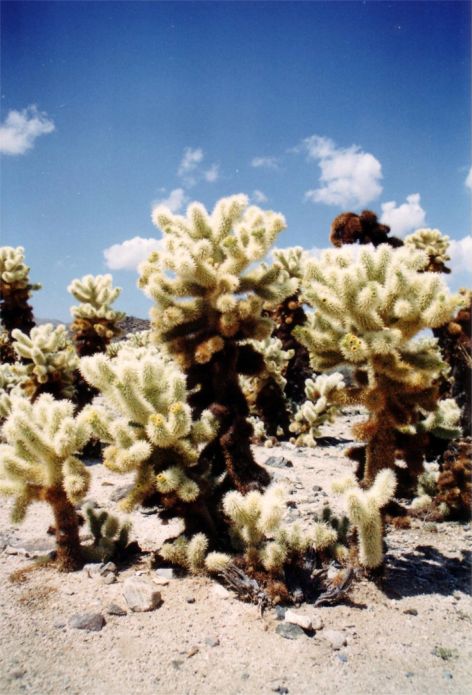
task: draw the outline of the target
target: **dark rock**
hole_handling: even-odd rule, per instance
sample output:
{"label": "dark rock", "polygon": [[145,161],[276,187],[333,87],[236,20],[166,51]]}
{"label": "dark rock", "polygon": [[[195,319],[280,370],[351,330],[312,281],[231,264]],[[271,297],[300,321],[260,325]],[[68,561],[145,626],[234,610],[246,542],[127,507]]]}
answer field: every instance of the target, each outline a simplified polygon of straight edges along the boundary
{"label": "dark rock", "polygon": [[272,688],[272,691],[281,695],[288,695],[289,691],[285,686],[280,686],[280,685]]}
{"label": "dark rock", "polygon": [[416,616],[418,615],[418,611],[416,609],[412,608],[407,608],[409,609],[404,610],[403,613],[409,615]]}
{"label": "dark rock", "polygon": [[277,468],[293,468],[293,463],[289,460],[283,456],[271,456],[266,460],[265,465]]}
{"label": "dark rock", "polygon": [[119,616],[123,616],[127,615],[127,611],[119,606],[118,604],[112,603],[108,606],[107,611],[109,615]]}
{"label": "dark rock", "polygon": [[279,605],[275,606],[276,618],[278,620],[284,620],[285,618],[285,614],[287,610],[287,608],[283,606]]}
{"label": "dark rock", "polygon": [[80,629],[90,631],[100,631],[106,623],[104,616],[98,613],[88,613],[84,614],[76,614],[71,617],[69,621],[69,626],[76,629]]}
{"label": "dark rock", "polygon": [[306,636],[303,629],[297,625],[292,624],[283,622],[279,624],[276,628],[276,633],[283,637],[287,639],[294,640]]}
{"label": "dark rock", "polygon": [[186,600],[187,603],[190,604],[194,604],[195,602],[195,598],[193,597],[188,597]]}

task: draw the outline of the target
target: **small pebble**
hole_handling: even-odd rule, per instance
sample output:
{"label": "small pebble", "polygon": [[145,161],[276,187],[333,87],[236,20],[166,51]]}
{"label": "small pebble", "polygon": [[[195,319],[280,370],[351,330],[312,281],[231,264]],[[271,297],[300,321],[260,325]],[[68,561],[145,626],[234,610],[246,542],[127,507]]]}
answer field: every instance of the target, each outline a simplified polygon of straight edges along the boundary
{"label": "small pebble", "polygon": [[62,619],[56,619],[58,620],[54,621],[53,626],[58,629],[61,629],[65,627],[66,625],[66,621]]}
{"label": "small pebble", "polygon": [[297,625],[292,624],[284,622],[279,624],[276,628],[276,633],[282,637],[287,639],[294,640],[306,636],[302,628]]}
{"label": "small pebble", "polygon": [[416,609],[412,608],[408,608],[403,611],[403,613],[409,615],[416,616],[418,615],[418,611]]}
{"label": "small pebble", "polygon": [[272,689],[273,692],[278,693],[281,695],[288,695],[289,691],[285,686],[280,686],[280,685],[273,688]]}
{"label": "small pebble", "polygon": [[250,674],[246,672],[243,672],[241,675],[241,679],[244,680],[248,680],[250,678]]}
{"label": "small pebble", "polygon": [[287,609],[286,607],[280,605],[276,605],[275,607],[276,619],[279,620],[284,620]]}
{"label": "small pebble", "polygon": [[186,658],[190,658],[199,652],[199,648],[197,646],[193,646],[189,651],[186,656],[188,657]]}
{"label": "small pebble", "polygon": [[76,614],[71,617],[69,621],[69,624],[72,628],[90,631],[100,631],[106,623],[105,619],[100,613],[87,613],[85,614]]}
{"label": "small pebble", "polygon": [[123,616],[127,615],[127,611],[119,606],[119,605],[115,603],[110,603],[107,609],[107,613],[110,615],[119,616]]}
{"label": "small pebble", "polygon": [[325,640],[329,642],[333,650],[340,650],[344,646],[346,646],[347,642],[346,637],[343,632],[335,630],[325,630],[322,634]]}
{"label": "small pebble", "polygon": [[414,672],[409,671],[405,673],[405,677],[410,679],[411,678],[415,676]]}
{"label": "small pebble", "polygon": [[173,569],[171,568],[161,567],[163,568],[157,568],[155,572],[156,575],[163,578],[170,580],[175,578],[175,573]]}
{"label": "small pebble", "polygon": [[453,675],[451,672],[447,671],[443,671],[442,675],[444,679],[448,680],[452,680],[453,679]]}
{"label": "small pebble", "polygon": [[343,653],[338,653],[340,654],[336,654],[336,658],[341,662],[343,663],[347,663],[348,661],[348,657],[347,655]]}
{"label": "small pebble", "polygon": [[300,626],[303,630],[310,631],[312,628],[312,622],[310,617],[305,614],[299,613],[290,609],[285,612],[285,622]]}
{"label": "small pebble", "polygon": [[220,645],[220,641],[218,637],[209,637],[205,638],[205,644],[210,647],[215,647]]}
{"label": "small pebble", "polygon": [[188,604],[194,604],[195,602],[195,598],[193,597],[189,597],[185,599]]}
{"label": "small pebble", "polygon": [[106,585],[109,585],[117,582],[117,579],[115,575],[113,574],[108,574],[102,577],[102,583]]}

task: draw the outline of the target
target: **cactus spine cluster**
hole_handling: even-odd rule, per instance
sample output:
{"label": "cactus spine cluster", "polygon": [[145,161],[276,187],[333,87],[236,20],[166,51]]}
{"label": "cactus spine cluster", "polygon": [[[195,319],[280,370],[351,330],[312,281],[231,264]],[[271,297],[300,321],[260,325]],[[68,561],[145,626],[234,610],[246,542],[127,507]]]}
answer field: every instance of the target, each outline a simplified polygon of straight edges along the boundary
{"label": "cactus spine cluster", "polygon": [[316,447],[316,439],[319,435],[321,426],[326,423],[332,422],[339,411],[339,405],[345,400],[345,385],[343,375],[337,372],[327,375],[318,375],[315,380],[309,379],[305,382],[305,390],[306,400],[298,409],[290,426],[290,430],[296,435],[294,443],[300,446]]}
{"label": "cactus spine cluster", "polygon": [[112,338],[120,334],[120,330],[117,325],[125,316],[124,312],[117,311],[110,306],[117,299],[121,292],[121,288],[113,288],[111,274],[97,276],[87,275],[80,279],[76,279],[69,285],[68,290],[80,304],[71,308],[71,313],[74,319],[71,328],[78,354],[82,357],[105,351]]}
{"label": "cactus spine cluster", "polygon": [[396,487],[396,480],[395,473],[391,470],[385,469],[378,472],[372,486],[367,490],[362,490],[354,476],[350,476],[333,484],[333,492],[344,493],[347,512],[351,524],[356,528],[358,535],[358,541],[359,561],[361,565],[369,569],[379,568],[383,560],[383,524],[381,511],[393,497]]}
{"label": "cactus spine cluster", "polygon": [[0,356],[3,362],[14,362],[16,358],[11,345],[11,334],[14,329],[19,329],[27,334],[35,324],[32,308],[29,303],[29,299],[33,291],[40,289],[41,285],[29,283],[29,268],[24,261],[24,247],[0,247],[0,322],[4,331],[0,334]]}
{"label": "cactus spine cluster", "polygon": [[210,516],[211,500],[218,482],[210,467],[199,464],[199,451],[202,445],[215,437],[217,428],[214,418],[208,410],[202,412],[198,420],[193,419],[187,400],[185,377],[172,361],[143,348],[134,350],[122,349],[113,360],[102,354],[82,358],[80,368],[84,378],[104,395],[106,405],[94,404],[83,411],[94,433],[106,446],[104,450],[104,465],[119,473],[135,472],[134,486],[121,506],[128,511],[154,494],[167,516],[182,516],[189,533],[202,530],[215,535],[214,523]]}
{"label": "cactus spine cluster", "polygon": [[23,362],[24,379],[21,384],[25,394],[33,400],[43,393],[48,393],[58,398],[72,398],[75,391],[74,382],[79,360],[73,345],[68,337],[66,327],[61,324],[54,328],[52,324],[43,324],[43,325],[32,328],[29,336],[18,329],[12,330],[13,347],[17,355]]}
{"label": "cactus spine cluster", "polygon": [[78,531],[78,519],[74,506],[82,500],[88,490],[90,475],[88,470],[77,456],[88,441],[90,433],[84,417],[74,417],[74,405],[68,400],[55,401],[51,394],[43,394],[33,404],[23,397],[13,399],[10,413],[2,428],[5,443],[0,444],[0,492],[15,497],[12,513],[13,524],[22,521],[32,501],[44,501],[50,504],[54,513],[58,562],[60,569],[67,571],[78,569],[83,564]]}
{"label": "cactus spine cluster", "polygon": [[[423,272],[429,257],[423,252],[402,248],[394,249],[384,244],[375,249],[365,248],[360,252],[358,260],[354,260],[348,249],[324,252],[320,260],[307,263],[304,284],[304,298],[316,309],[305,326],[297,329],[296,335],[309,351],[314,369],[325,370],[346,364],[354,368],[357,384],[348,391],[349,401],[365,406],[370,412],[369,420],[355,428],[355,434],[366,443],[363,476],[365,484],[371,485],[381,468],[394,468],[396,453],[395,431],[398,427],[417,423],[420,407],[431,412],[436,406],[438,395],[435,382],[445,367],[434,338],[413,339],[423,328],[435,328],[449,321],[459,301],[457,295],[451,295],[438,274]],[[423,458],[417,447],[404,445],[405,459],[413,475],[419,475]]]}
{"label": "cactus spine cluster", "polygon": [[285,224],[284,216],[249,205],[246,195],[236,195],[219,201],[210,215],[201,204],[194,203],[189,206],[186,216],[174,215],[167,207],[158,206],[153,212],[153,221],[164,232],[164,251],[153,253],[141,267],[140,285],[155,303],[151,313],[153,336],[156,343],[165,347],[178,361],[186,372],[189,389],[195,389],[189,401],[196,418],[207,408],[212,408],[220,422],[219,437],[202,453],[218,474],[227,473],[232,483],[240,492],[267,485],[269,481],[268,473],[255,462],[250,447],[252,428],[247,419],[248,406],[239,383],[239,375],[256,375],[263,367],[263,360],[250,344],[241,344],[251,338],[260,340],[271,334],[273,322],[262,315],[266,303],[274,305],[295,291],[297,284],[280,265],[268,265],[262,261]]}
{"label": "cactus spine cluster", "polygon": [[426,271],[435,272],[450,273],[451,271],[445,264],[451,259],[447,252],[450,240],[448,236],[443,235],[438,229],[422,228],[405,237],[404,242],[407,247],[422,250],[428,254],[429,262],[425,269]]}

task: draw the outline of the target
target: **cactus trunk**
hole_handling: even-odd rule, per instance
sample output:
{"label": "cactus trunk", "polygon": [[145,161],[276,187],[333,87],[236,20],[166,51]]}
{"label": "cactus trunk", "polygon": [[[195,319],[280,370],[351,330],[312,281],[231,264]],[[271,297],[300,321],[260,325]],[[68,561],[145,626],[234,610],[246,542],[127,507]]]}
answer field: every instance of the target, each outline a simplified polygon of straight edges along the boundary
{"label": "cactus trunk", "polygon": [[45,496],[45,500],[52,506],[54,516],[57,551],[57,557],[59,569],[66,572],[78,570],[83,566],[83,561],[79,535],[79,530],[77,514],[73,505],[69,500],[62,486],[58,486],[48,489]]}
{"label": "cactus trunk", "polygon": [[392,427],[392,425],[385,413],[379,414],[382,419],[378,421],[378,428],[371,438],[368,442],[366,448],[366,460],[364,472],[363,481],[366,487],[370,487],[373,483],[379,471],[386,468],[395,469],[395,432]]}

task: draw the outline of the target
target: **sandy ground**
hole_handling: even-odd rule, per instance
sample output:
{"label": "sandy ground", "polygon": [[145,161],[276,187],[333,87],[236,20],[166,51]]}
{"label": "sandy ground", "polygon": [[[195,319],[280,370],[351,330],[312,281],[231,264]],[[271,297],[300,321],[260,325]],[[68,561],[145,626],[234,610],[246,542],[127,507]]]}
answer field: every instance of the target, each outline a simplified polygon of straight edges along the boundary
{"label": "sandy ground", "polygon": [[[48,548],[52,538],[45,533],[51,519],[47,506],[38,504],[30,508],[26,521],[18,527],[9,524],[9,500],[0,500],[1,537],[0,594],[0,695],[21,693],[87,695],[263,695],[275,692],[293,695],[348,695],[472,694],[472,633],[471,556],[472,526],[453,523],[429,524],[414,520],[411,530],[389,530],[386,579],[382,590],[368,580],[357,581],[350,592],[350,601],[333,607],[315,608],[305,604],[295,610],[322,621],[323,628],[294,640],[285,639],[275,631],[280,622],[272,608],[261,617],[255,605],[242,603],[207,577],[174,578],[160,588],[163,604],[151,613],[131,613],[122,594],[123,580],[139,571],[152,578],[156,574],[144,562],[119,571],[116,583],[105,584],[102,577],[90,577],[83,571],[63,576],[49,566],[24,574],[21,581],[11,581],[12,572],[32,565],[31,554]],[[336,445],[306,449],[254,447],[257,460],[263,464],[269,456],[285,456],[293,462],[293,468],[268,468],[277,480],[287,481],[291,506],[287,519],[309,519],[326,502],[331,480],[350,470],[350,463],[341,455],[353,416],[347,416],[325,430],[341,441]],[[179,528],[173,524],[163,526],[155,515],[132,514],[133,533],[144,550],[155,549]],[[128,481],[95,463],[92,467],[93,484],[88,498],[113,511],[117,507],[109,498],[115,489]],[[102,613],[107,623],[99,633],[75,629],[68,622],[75,613]],[[345,645],[336,651],[327,638],[330,630],[341,631]],[[128,611],[124,616],[107,615],[107,609],[112,601]]]}

